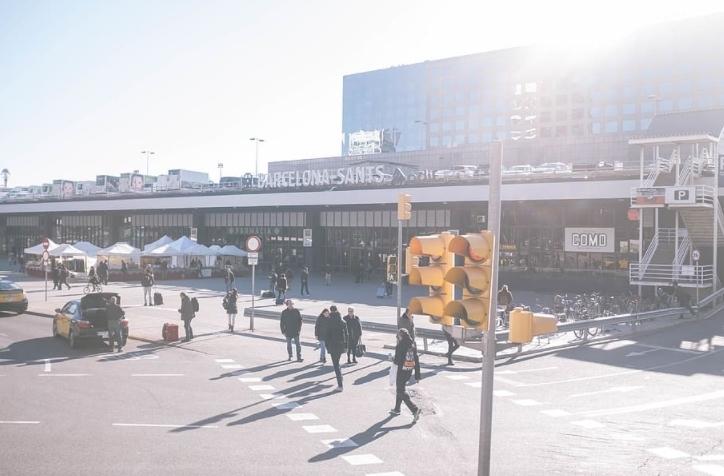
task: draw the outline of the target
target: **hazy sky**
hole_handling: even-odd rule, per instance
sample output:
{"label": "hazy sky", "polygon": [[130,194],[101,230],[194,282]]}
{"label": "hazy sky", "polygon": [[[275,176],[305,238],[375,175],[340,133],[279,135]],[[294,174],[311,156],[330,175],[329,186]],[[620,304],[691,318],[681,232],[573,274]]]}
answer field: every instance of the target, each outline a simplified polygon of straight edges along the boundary
{"label": "hazy sky", "polygon": [[339,155],[341,134],[342,76],[351,73],[513,46],[552,41],[574,46],[605,40],[645,24],[724,10],[722,1],[619,1],[595,2],[579,1],[339,1],[248,1],[120,0],[68,1],[0,0],[0,167],[11,170],[10,185],[38,184],[56,179],[87,180],[98,174],[117,174],[147,167],[139,152],[146,148],[157,152],[150,171],[156,175],[175,167],[209,172],[215,181],[218,177],[217,162],[224,162],[224,175],[237,175],[254,169],[254,145],[248,138],[256,135],[267,140],[260,148],[260,170],[265,170],[266,161]]}

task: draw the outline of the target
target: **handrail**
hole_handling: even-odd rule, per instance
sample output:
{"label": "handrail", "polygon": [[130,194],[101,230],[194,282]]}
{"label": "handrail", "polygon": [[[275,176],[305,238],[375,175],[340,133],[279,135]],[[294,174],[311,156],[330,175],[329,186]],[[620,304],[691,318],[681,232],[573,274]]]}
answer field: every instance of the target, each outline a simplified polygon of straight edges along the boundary
{"label": "handrail", "polygon": [[683,236],[679,244],[677,255],[675,256],[672,264],[677,265],[682,265],[690,253],[692,244],[690,237],[687,235]]}
{"label": "handrail", "polygon": [[639,271],[639,279],[642,278],[646,271],[647,266],[649,265],[658,246],[659,239],[659,235],[658,230],[654,235],[642,259],[641,263],[641,267]]}
{"label": "handrail", "polygon": [[687,185],[692,173],[692,159],[691,157],[685,161],[679,172],[679,176],[677,180],[677,185],[682,186]]}
{"label": "handrail", "polygon": [[711,285],[713,278],[713,265],[706,265],[652,264],[647,265],[645,273],[641,272],[641,263],[631,263],[629,269],[629,276],[630,282],[644,281],[648,282],[669,283],[677,282],[681,285],[707,286]]}

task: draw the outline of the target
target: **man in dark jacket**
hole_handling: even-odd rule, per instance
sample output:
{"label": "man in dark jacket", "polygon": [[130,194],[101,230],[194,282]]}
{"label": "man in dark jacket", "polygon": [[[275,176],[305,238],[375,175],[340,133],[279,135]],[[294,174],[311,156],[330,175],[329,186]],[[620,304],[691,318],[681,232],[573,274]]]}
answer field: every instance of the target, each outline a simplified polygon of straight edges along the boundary
{"label": "man in dark jacket", "polygon": [[347,347],[348,337],[347,326],[343,321],[335,305],[330,306],[330,315],[326,324],[324,339],[326,344],[326,348],[330,355],[338,384],[337,391],[343,391],[343,383],[341,369],[339,363],[341,355]]}
{"label": "man in dark jacket", "polygon": [[414,344],[407,330],[401,328],[398,332],[398,341],[395,350],[394,363],[397,367],[396,388],[396,397],[395,406],[389,413],[394,416],[401,414],[401,405],[404,400],[406,405],[413,415],[413,423],[418,421],[421,413],[420,408],[413,403],[409,395],[406,391],[406,385],[412,373],[414,366]]}
{"label": "man in dark jacket", "polygon": [[152,289],[155,283],[155,278],[152,271],[151,266],[147,266],[141,279],[141,284],[143,289],[144,301],[144,306],[154,306],[153,295]]}
{"label": "man in dark jacket", "polygon": [[288,287],[288,283],[287,278],[285,272],[278,275],[276,286],[277,296],[277,300],[280,301],[285,297]]}
{"label": "man in dark jacket", "polygon": [[326,345],[325,341],[330,312],[326,307],[320,314],[317,319],[315,323],[315,336],[319,342],[320,352],[320,363],[326,363]]}
{"label": "man in dark jacket", "polygon": [[97,271],[98,277],[102,285],[108,285],[108,280],[109,270],[108,266],[107,261],[101,260],[97,267]]}
{"label": "man in dark jacket", "polygon": [[193,305],[189,297],[185,293],[181,292],[180,294],[181,300],[181,308],[177,311],[181,314],[181,318],[184,322],[185,336],[185,341],[190,341],[193,337],[193,331],[191,325],[191,321],[195,316]]}
{"label": "man in dark jacket", "polygon": [[117,303],[117,298],[114,296],[108,300],[106,307],[106,312],[108,332],[108,340],[111,351],[113,352],[114,340],[116,344],[118,353],[122,351],[123,341],[121,322],[125,314],[121,307]]}
{"label": "man in dark jacket", "polygon": [[302,362],[303,360],[301,356],[301,347],[299,338],[302,324],[302,319],[299,310],[295,309],[292,300],[288,299],[285,303],[287,307],[282,311],[280,319],[280,328],[282,333],[286,338],[289,360],[292,360],[292,340],[294,340],[296,348],[297,361]]}
{"label": "man in dark jacket", "polygon": [[419,355],[416,348],[415,333],[415,326],[413,320],[413,315],[408,308],[405,311],[398,321],[398,329],[406,329],[412,340],[414,346],[415,366],[414,372],[415,380],[419,382],[421,379],[421,372],[419,360]]}
{"label": "man in dark jacket", "polygon": [[309,289],[308,287],[309,271],[308,267],[305,266],[302,270],[301,275],[300,282],[301,280],[301,289],[300,293],[303,297],[305,293],[305,290],[307,295],[310,295]]}
{"label": "man in dark jacket", "polygon": [[354,309],[351,307],[348,308],[348,313],[344,318],[347,328],[348,335],[349,337],[347,349],[347,363],[357,363],[355,352],[356,349],[362,334],[361,324],[359,318],[354,313]]}

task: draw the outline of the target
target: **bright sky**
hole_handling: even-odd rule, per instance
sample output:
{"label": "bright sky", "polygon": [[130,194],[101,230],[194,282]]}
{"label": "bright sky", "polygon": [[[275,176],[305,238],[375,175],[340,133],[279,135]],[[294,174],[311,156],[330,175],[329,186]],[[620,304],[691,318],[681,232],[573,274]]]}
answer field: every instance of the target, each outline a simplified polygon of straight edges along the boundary
{"label": "bright sky", "polygon": [[260,147],[260,170],[265,171],[267,161],[339,155],[342,105],[342,75],[506,47],[552,41],[572,45],[603,41],[647,24],[724,10],[721,1],[621,1],[593,2],[579,1],[506,1],[364,0],[247,1],[127,0],[120,1],[0,0],[0,167],[11,170],[10,186],[44,183],[54,179],[91,180],[98,174],[117,174],[147,167],[140,150],[155,150],[150,173],[161,174],[173,167],[205,171],[218,180],[217,162],[224,162],[224,175],[235,175],[254,170],[254,144],[248,140],[253,135],[267,140]]}

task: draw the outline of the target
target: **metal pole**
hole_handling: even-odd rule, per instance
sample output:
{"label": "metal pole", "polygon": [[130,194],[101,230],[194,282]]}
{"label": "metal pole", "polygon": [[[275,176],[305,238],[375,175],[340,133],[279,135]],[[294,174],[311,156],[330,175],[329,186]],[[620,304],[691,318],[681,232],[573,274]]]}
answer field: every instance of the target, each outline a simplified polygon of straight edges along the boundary
{"label": "metal pole", "polygon": [[250,329],[253,333],[254,329],[254,321],[255,299],[255,271],[256,265],[252,265],[252,303],[250,319]]}
{"label": "metal pole", "polygon": [[255,139],[255,177],[258,177],[258,152],[259,140],[257,139]]}
{"label": "metal pole", "polygon": [[397,318],[399,321],[401,314],[402,297],[401,292],[401,269],[402,257],[401,259],[402,251],[402,220],[398,219],[397,261],[397,270],[396,274],[397,286]]}
{"label": "metal pole", "polygon": [[501,210],[501,192],[503,149],[502,142],[496,142],[492,144],[489,164],[488,230],[492,232],[494,238],[491,262],[491,287],[488,320],[488,329],[485,335],[485,342],[483,355],[479,447],[478,476],[486,476],[490,475],[492,432],[492,417],[495,355],[496,351],[495,333],[497,309],[499,246]]}
{"label": "metal pole", "polygon": [[45,302],[47,302],[47,288],[48,278],[47,265],[44,261],[43,268],[44,268],[45,280],[45,293],[44,291],[45,297]]}

